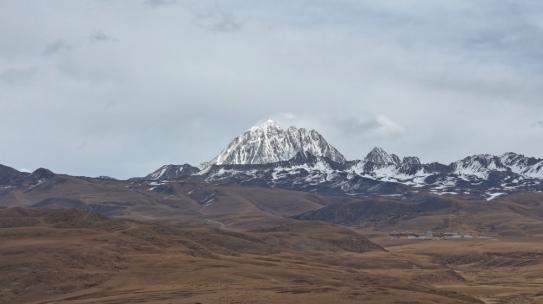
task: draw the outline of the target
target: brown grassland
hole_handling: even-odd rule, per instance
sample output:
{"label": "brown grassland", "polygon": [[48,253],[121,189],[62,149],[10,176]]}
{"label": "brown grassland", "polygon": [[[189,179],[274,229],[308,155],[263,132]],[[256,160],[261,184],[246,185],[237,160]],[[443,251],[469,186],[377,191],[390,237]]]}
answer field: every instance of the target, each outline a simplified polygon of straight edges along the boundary
{"label": "brown grassland", "polygon": [[0,209],[0,303],[12,304],[23,303],[81,303],[202,303],[414,303],[543,303],[543,241],[538,238],[499,238],[464,240],[430,240],[426,241],[394,240],[373,231],[371,241],[353,229],[320,222],[290,222],[271,228],[237,231],[201,224],[162,224],[120,219],[110,219],[86,211],[74,210],[45,210],[18,208]]}

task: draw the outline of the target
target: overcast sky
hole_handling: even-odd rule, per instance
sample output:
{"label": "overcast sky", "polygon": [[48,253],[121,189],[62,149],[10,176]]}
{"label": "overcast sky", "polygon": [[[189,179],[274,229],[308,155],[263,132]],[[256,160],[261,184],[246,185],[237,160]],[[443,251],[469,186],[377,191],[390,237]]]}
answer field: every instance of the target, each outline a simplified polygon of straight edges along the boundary
{"label": "overcast sky", "polygon": [[292,125],[317,129],[349,159],[361,158],[375,145],[402,156],[417,155],[425,162],[438,161],[447,163],[470,154],[516,152],[543,158],[543,1],[537,0],[276,0],[272,1],[94,0],[0,0],[0,163],[19,169],[49,168],[56,172],[90,176],[107,175],[121,178],[144,175],[166,163],[200,163],[211,159],[234,137],[261,120],[272,118],[285,126]]}

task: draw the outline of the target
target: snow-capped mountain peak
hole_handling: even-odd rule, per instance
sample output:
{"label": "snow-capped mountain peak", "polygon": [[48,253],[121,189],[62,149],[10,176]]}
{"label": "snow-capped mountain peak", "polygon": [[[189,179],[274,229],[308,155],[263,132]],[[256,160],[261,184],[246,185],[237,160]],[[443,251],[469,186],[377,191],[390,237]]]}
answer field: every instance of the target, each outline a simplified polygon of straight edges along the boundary
{"label": "snow-capped mountain peak", "polygon": [[467,195],[492,199],[502,194],[528,190],[533,191],[543,191],[543,160],[514,153],[506,153],[500,156],[485,154],[473,155],[447,165],[439,163],[422,163],[418,157],[399,157],[378,147],[374,148],[361,160],[347,161],[339,151],[327,142],[319,132],[309,129],[292,127],[284,128],[272,120],[267,120],[248,129],[242,134],[234,138],[225,149],[209,162],[204,164],[202,170],[188,165],[180,166],[169,165],[162,167],[142,180],[163,181],[183,179],[189,176],[211,182],[220,182],[277,187],[309,191],[340,192],[354,195],[369,193],[407,194],[425,191],[436,194]]}
{"label": "snow-capped mountain peak", "polygon": [[282,129],[282,128],[276,121],[269,119],[261,123],[251,127],[248,131],[256,131],[264,129]]}
{"label": "snow-capped mountain peak", "polygon": [[511,152],[500,156],[496,156],[488,154],[482,154],[470,156],[451,164],[454,173],[460,176],[469,176],[476,177],[480,179],[488,179],[490,172],[511,172],[525,178],[534,178],[543,179],[543,159],[534,158]]}
{"label": "snow-capped mountain peak", "polygon": [[160,180],[175,180],[183,177],[187,177],[195,174],[199,172],[199,169],[188,164],[184,164],[182,165],[165,165],[161,167],[155,171],[145,177],[144,179],[157,181]]}
{"label": "snow-capped mountain peak", "polygon": [[402,165],[421,165],[421,162],[419,158],[417,157],[404,157],[402,161]]}
{"label": "snow-capped mountain peak", "polygon": [[506,153],[501,156],[500,159],[502,163],[510,168],[513,172],[526,177],[533,178],[538,178],[543,179],[543,159],[541,159],[530,157],[525,157],[524,155],[510,152],[511,153]]}
{"label": "snow-capped mountain peak", "polygon": [[208,164],[213,165],[240,164],[263,164],[289,160],[299,152],[308,152],[318,157],[326,157],[336,162],[342,163],[346,162],[344,156],[334,147],[327,142],[321,134],[314,130],[309,130],[302,128],[290,127],[286,129],[282,128],[279,124],[272,120],[268,120],[258,125],[250,128],[243,134],[234,138],[227,147]]}
{"label": "snow-capped mountain peak", "polygon": [[376,147],[370,151],[364,159],[364,163],[373,167],[371,168],[380,168],[390,166],[400,166],[401,162],[400,158],[396,155],[387,153],[383,148]]}
{"label": "snow-capped mountain peak", "polygon": [[196,168],[189,166],[165,166],[148,176],[143,180],[162,181],[182,179],[190,175],[209,182],[230,183],[277,187],[308,191],[323,191],[327,193],[341,192],[351,195],[380,194],[407,195],[424,191],[435,194],[464,195],[491,200],[502,194],[520,191],[543,191],[543,159],[534,158],[512,153],[507,153],[500,156],[484,154],[470,156],[447,165],[439,163],[422,163],[418,157],[399,157],[380,148],[372,149],[363,160],[348,161],[316,131],[293,127],[283,128],[273,121],[267,121],[249,129],[243,134],[235,138],[226,149],[200,171]]}
{"label": "snow-capped mountain peak", "polygon": [[499,157],[487,154],[480,154],[467,157],[461,160],[454,162],[451,166],[455,174],[462,176],[474,176],[481,179],[486,179],[491,171],[507,171],[508,169],[502,162]]}
{"label": "snow-capped mountain peak", "polygon": [[417,157],[404,157],[400,166],[399,171],[400,173],[410,175],[414,175],[418,172],[422,170],[423,166],[419,158]]}
{"label": "snow-capped mountain peak", "polygon": [[425,171],[425,165],[423,165],[418,157],[404,157],[402,161],[397,155],[387,153],[384,149],[377,147],[370,151],[364,159],[360,161],[353,161],[351,166],[346,170],[365,177],[382,181],[401,181],[405,182],[409,181],[410,184],[421,184],[424,178],[430,175],[429,173]]}

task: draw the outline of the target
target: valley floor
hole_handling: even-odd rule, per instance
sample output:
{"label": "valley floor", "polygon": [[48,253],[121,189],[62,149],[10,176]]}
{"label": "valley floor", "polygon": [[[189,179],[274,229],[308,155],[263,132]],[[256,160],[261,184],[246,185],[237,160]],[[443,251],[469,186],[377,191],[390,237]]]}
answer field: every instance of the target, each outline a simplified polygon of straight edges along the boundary
{"label": "valley floor", "polygon": [[373,243],[360,238],[357,233],[323,223],[300,223],[281,229],[241,233],[206,227],[161,225],[121,220],[111,220],[89,214],[49,211],[44,215],[37,211],[9,210],[24,215],[5,217],[12,220],[0,224],[0,281],[0,303],[66,304],[101,303],[203,303],[448,303],[543,303],[543,243],[541,239],[504,240],[498,239],[413,241],[409,240],[392,240],[385,235],[372,238]]}

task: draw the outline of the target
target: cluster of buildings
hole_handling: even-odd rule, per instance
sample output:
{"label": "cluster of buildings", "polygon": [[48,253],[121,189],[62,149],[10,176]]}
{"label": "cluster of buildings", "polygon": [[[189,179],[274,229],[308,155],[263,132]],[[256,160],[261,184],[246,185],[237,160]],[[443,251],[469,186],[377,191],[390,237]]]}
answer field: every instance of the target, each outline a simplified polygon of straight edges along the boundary
{"label": "cluster of buildings", "polygon": [[476,237],[472,235],[468,234],[463,234],[456,232],[438,232],[428,231],[422,234],[410,232],[392,232],[388,235],[393,239],[402,239],[425,240],[430,240],[443,239],[448,240],[467,239],[482,238],[480,237]]}

